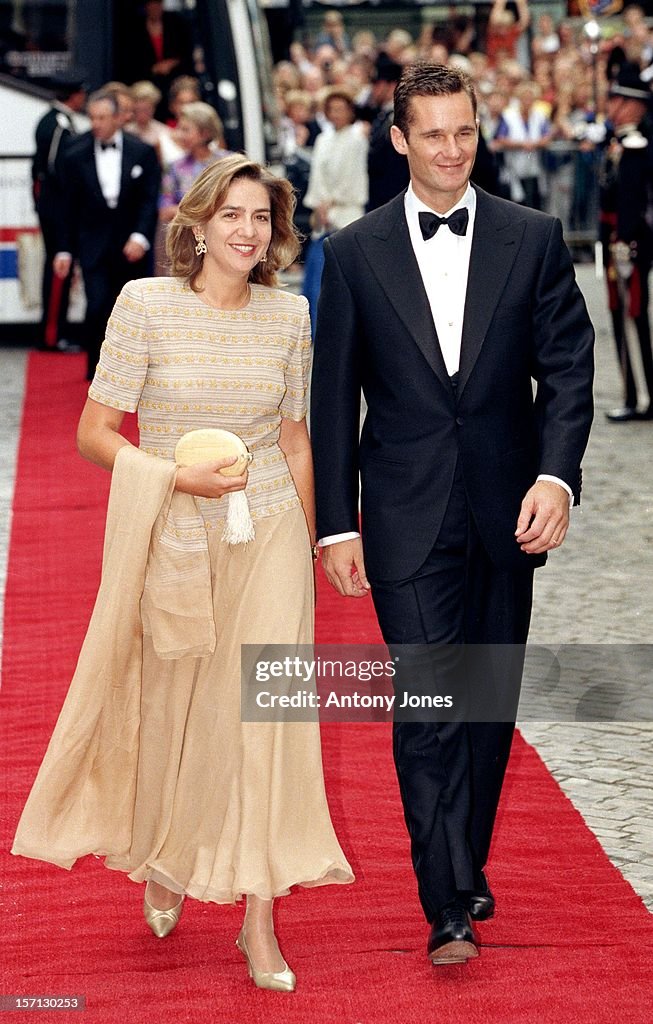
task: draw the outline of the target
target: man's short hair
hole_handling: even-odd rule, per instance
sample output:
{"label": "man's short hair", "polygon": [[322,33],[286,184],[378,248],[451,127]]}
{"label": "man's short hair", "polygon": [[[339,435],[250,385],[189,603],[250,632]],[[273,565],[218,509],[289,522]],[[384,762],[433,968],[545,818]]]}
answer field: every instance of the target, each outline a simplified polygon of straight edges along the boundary
{"label": "man's short hair", "polygon": [[475,119],[477,111],[477,100],[472,80],[466,73],[458,68],[448,67],[442,65],[419,62],[408,66],[404,69],[394,94],[394,123],[408,139],[409,127],[413,119],[411,100],[417,96],[433,96],[454,95],[462,92],[468,95]]}
{"label": "man's short hair", "polygon": [[87,102],[87,106],[103,101],[107,102],[111,105],[114,115],[119,114],[119,105],[116,93],[105,89],[104,87],[92,93],[88,98]]}

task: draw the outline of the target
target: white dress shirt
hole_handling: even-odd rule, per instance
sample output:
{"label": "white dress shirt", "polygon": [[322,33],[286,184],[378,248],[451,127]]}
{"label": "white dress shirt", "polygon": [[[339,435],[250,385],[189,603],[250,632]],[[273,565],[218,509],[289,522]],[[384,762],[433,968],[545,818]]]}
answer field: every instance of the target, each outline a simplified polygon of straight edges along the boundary
{"label": "white dress shirt", "polygon": [[97,175],[104,198],[110,208],[114,210],[117,205],[120,193],[122,162],[122,132],[117,132],[106,144],[112,148],[103,149],[101,141],[95,140],[94,147],[95,162]]}
{"label": "white dress shirt", "polygon": [[[465,303],[476,208],[476,193],[470,184],[458,203],[445,213],[436,215],[449,217],[455,210],[466,207],[470,213],[466,234],[462,236],[454,234],[447,225],[442,225],[431,239],[424,240],[419,223],[419,211],[434,212],[415,195],[410,184],[405,195],[405,211],[411,242],[426,292],[447,372],[452,377],[459,369]],[[318,543],[323,546],[359,537],[356,531],[322,537]],[[556,483],[565,488],[573,505],[573,491],[569,485],[557,477],[543,474],[536,479]]]}
{"label": "white dress shirt", "polygon": [[466,235],[455,235],[447,225],[442,225],[431,239],[424,240],[419,223],[419,212],[434,212],[416,197],[410,184],[405,195],[405,210],[410,237],[431,310],[447,372],[452,376],[459,368],[464,312],[476,206],[476,194],[470,184],[459,202],[446,213],[437,215],[447,217],[456,210],[466,207],[470,215]]}

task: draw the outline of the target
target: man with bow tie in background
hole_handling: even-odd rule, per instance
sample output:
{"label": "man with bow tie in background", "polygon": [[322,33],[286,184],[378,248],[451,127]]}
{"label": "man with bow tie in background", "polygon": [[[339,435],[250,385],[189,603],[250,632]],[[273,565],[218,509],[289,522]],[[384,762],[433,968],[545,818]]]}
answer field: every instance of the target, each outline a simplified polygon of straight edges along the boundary
{"label": "man with bow tie in background", "polygon": [[107,322],[117,296],[126,281],[147,275],[151,270],[148,254],[152,245],[156,226],[160,171],[155,150],[135,137],[120,130],[120,118],[116,97],[107,92],[99,91],[89,97],[87,109],[92,128],[72,144],[66,154],[63,172],[65,194],[58,224],[58,251],[54,261],[54,272],[61,277],[68,275],[73,258],[79,259],[83,275],[87,302],[84,339],[88,356],[87,379],[93,379]]}
{"label": "man with bow tie in background", "polygon": [[[533,571],[565,539],[571,502],[579,502],[581,461],[592,419],[593,332],[557,219],[490,196],[468,183],[479,139],[475,97],[470,79],[459,70],[424,64],[405,68],[396,90],[392,143],[408,160],[411,182],[405,193],[327,239],[316,334],[311,401],[319,536],[325,573],[340,594],[363,598],[370,589],[384,638],[394,651],[429,651],[433,660],[479,644],[518,690],[531,610]],[[472,921],[492,917],[495,903],[484,872],[513,731],[512,721],[430,721],[394,721],[393,750],[421,903],[430,927],[427,954],[434,964],[462,962],[479,953]],[[404,681],[425,668],[408,656]],[[368,404],[359,442],[360,389]],[[360,471],[362,539],[357,531]]]}

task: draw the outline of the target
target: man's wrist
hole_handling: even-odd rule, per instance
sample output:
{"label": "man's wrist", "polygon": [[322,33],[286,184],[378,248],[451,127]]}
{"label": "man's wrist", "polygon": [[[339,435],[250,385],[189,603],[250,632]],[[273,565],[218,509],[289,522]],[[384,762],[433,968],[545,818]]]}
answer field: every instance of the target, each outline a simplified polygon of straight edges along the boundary
{"label": "man's wrist", "polygon": [[325,547],[348,540],[358,539],[360,536],[359,532],[351,531],[333,535],[328,535],[319,539],[317,543],[318,547]]}
{"label": "man's wrist", "polygon": [[138,232],[132,232],[129,237],[129,241],[134,242],[138,244],[143,248],[146,253],[151,247],[150,243],[146,237],[142,233]]}
{"label": "man's wrist", "polygon": [[566,491],[569,497],[569,504],[572,508],[574,501],[574,494],[572,488],[563,480],[555,476],[547,474],[540,474],[537,478],[538,483],[540,481],[556,483]]}

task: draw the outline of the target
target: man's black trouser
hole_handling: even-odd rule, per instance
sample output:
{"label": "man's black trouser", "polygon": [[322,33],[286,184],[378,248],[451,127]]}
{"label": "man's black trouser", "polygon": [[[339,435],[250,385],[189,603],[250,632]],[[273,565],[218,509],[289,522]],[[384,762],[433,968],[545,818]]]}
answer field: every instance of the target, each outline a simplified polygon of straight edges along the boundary
{"label": "man's black trouser", "polygon": [[[426,916],[430,923],[440,908],[462,891],[479,889],[480,873],[487,861],[497,807],[514,731],[514,721],[406,721],[397,721],[395,712],[393,751],[420,898]],[[488,558],[469,512],[461,473],[457,470],[442,527],[427,560],[412,577],[393,584],[372,584],[372,594],[384,639],[407,667],[398,674],[396,690],[411,687],[411,652],[402,660],[401,645],[430,645],[444,687],[456,654],[455,645],[526,645],[532,602],[533,570],[507,571],[497,569]],[[488,672],[503,692],[518,696],[523,664],[523,647],[490,647]],[[485,685],[484,672],[479,672],[472,685]],[[423,689],[423,681],[413,680],[416,690]],[[423,672],[423,656],[415,672]]]}

